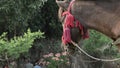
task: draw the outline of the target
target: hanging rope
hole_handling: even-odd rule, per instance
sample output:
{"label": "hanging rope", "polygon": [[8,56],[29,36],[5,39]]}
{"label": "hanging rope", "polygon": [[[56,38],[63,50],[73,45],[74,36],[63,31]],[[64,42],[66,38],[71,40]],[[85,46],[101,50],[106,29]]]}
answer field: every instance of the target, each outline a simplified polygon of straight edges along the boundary
{"label": "hanging rope", "polygon": [[72,40],[71,43],[75,46],[82,52],[89,57],[93,59],[98,61],[109,62],[120,60],[120,58],[112,59],[103,59],[97,58],[93,56],[90,55],[86,52],[80,47],[78,46],[79,45],[74,42]]}

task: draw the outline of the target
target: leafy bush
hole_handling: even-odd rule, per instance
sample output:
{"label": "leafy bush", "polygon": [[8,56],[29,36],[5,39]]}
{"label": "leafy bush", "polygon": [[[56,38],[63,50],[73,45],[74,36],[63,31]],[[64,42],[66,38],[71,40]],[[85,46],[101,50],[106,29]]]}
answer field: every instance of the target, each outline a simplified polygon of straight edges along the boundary
{"label": "leafy bush", "polygon": [[94,55],[99,55],[99,57],[104,56],[112,56],[117,55],[118,51],[117,53],[117,48],[114,46],[109,45],[113,42],[110,38],[109,38],[101,33],[94,30],[91,30],[90,33],[90,38],[89,39],[84,41],[84,46],[83,47],[89,54]]}
{"label": "leafy bush", "polygon": [[43,36],[43,33],[39,31],[37,32],[31,32],[29,28],[26,34],[25,32],[23,36],[15,37],[9,40],[6,38],[6,33],[3,33],[0,37],[0,57],[1,61],[7,61],[12,59],[16,59],[19,58],[20,54],[23,53],[28,52],[29,48],[31,48],[33,43],[36,38],[43,38],[42,34]]}
{"label": "leafy bush", "polygon": [[10,38],[11,38],[16,35],[17,36],[22,35],[27,29],[29,24],[28,21],[31,20],[38,11],[44,4],[44,2],[48,1],[46,0],[8,0],[10,1],[6,0],[0,0],[0,21],[1,25],[4,25],[0,28],[3,29],[1,32],[7,31]]}
{"label": "leafy bush", "polygon": [[58,39],[59,38],[60,39],[62,32],[62,25],[58,20],[58,13],[57,15],[58,11],[58,7],[55,1],[56,0],[49,0],[46,2],[45,3],[41,9],[40,11],[39,9],[39,11],[32,20],[31,19],[29,23],[30,29],[31,27],[33,31],[35,31],[39,29],[40,29],[40,30],[45,32],[45,37],[49,38],[53,38],[53,37]]}

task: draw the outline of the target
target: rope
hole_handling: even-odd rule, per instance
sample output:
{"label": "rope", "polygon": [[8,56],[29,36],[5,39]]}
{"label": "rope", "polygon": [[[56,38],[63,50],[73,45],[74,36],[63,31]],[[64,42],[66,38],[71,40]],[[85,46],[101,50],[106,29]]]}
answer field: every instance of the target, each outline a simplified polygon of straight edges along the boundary
{"label": "rope", "polygon": [[89,57],[93,59],[98,61],[109,62],[120,60],[120,58],[112,59],[103,59],[97,58],[93,56],[90,55],[81,48],[78,46],[79,45],[74,42],[72,40],[71,43],[75,46],[82,52]]}

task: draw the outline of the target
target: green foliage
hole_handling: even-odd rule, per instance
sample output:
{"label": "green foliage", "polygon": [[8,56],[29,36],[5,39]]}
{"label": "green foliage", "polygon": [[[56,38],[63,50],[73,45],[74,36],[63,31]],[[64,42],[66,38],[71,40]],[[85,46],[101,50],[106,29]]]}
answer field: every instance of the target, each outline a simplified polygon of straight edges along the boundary
{"label": "green foliage", "polygon": [[90,33],[90,38],[89,39],[84,42],[86,42],[85,45],[93,46],[96,47],[100,47],[105,44],[113,42],[112,41],[112,40],[106,36],[101,33],[94,30],[91,30]]}
{"label": "green foliage", "polygon": [[9,40],[5,37],[6,35],[6,33],[3,33],[0,37],[0,58],[5,59],[3,60],[16,59],[20,56],[20,54],[27,52],[28,52],[29,48],[31,48],[31,47],[33,43],[36,38],[43,38],[42,34],[43,36],[43,33],[39,31],[37,32],[31,32],[29,28],[26,34],[25,32],[23,36],[15,37]]}
{"label": "green foliage", "polygon": [[117,52],[118,54],[117,48],[114,47],[110,49],[109,48],[104,50],[103,54],[106,56],[110,56],[108,57],[112,56],[117,57],[118,56]]}
{"label": "green foliage", "polygon": [[40,47],[42,51],[46,53],[47,52],[51,52],[56,53],[57,52],[61,52],[62,50],[60,44],[61,46],[61,41],[56,39],[43,39],[45,40],[41,40],[39,44],[35,44],[37,48],[39,45],[39,49]]}
{"label": "green foliage", "polygon": [[60,39],[62,32],[61,34],[62,30],[62,25],[59,21],[58,23],[58,13],[57,15],[58,11],[58,7],[56,3],[55,4],[55,0],[49,0],[46,2],[45,3],[41,9],[40,11],[39,9],[39,11],[32,20],[33,21],[30,21],[29,25],[32,30],[35,31],[39,29],[40,29],[40,30],[45,32],[45,36],[49,38],[54,38],[52,37],[56,38],[54,37],[58,38],[59,37]]}
{"label": "green foliage", "polygon": [[99,58],[101,56],[112,56],[117,55],[117,50],[115,46],[113,46],[111,47],[110,43],[112,43],[112,40],[106,36],[102,34],[101,33],[94,30],[91,30],[90,33],[90,38],[89,39],[84,41],[84,47],[83,45],[84,48],[89,54],[97,56],[98,54]]}
{"label": "green foliage", "polygon": [[40,9],[43,5],[45,1],[46,3],[46,0],[8,0],[10,1],[6,0],[0,0],[0,16],[1,20],[0,18],[0,23],[6,24],[4,26],[5,29],[4,30],[9,32],[12,33],[13,36],[15,33],[15,36],[17,32],[19,36],[20,33],[20,35],[23,34],[28,26],[28,21],[32,18],[33,18],[37,11],[40,10]]}
{"label": "green foliage", "polygon": [[36,31],[40,29],[41,31],[45,32],[45,36],[51,38],[51,37],[55,37],[60,38],[62,30],[61,24],[62,23],[58,22],[58,18],[57,14],[58,8],[57,3],[56,5],[55,0],[27,0],[1,0],[0,3],[0,25],[3,27],[0,27],[0,30],[1,30],[0,33],[1,34],[3,32],[8,32],[8,37],[12,38],[12,37],[21,35],[25,32],[27,28],[31,28],[32,31]]}

